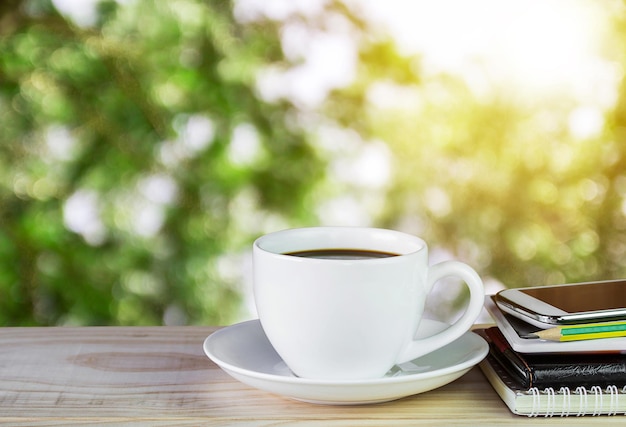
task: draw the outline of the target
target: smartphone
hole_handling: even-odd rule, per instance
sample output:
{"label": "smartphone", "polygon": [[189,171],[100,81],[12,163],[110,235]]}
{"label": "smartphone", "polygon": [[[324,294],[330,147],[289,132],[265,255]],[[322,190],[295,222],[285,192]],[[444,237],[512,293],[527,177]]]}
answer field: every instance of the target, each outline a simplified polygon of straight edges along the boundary
{"label": "smartphone", "polygon": [[606,281],[523,288],[509,289],[498,292],[493,299],[501,310],[536,326],[540,327],[622,320],[626,320],[626,280],[612,280]]}

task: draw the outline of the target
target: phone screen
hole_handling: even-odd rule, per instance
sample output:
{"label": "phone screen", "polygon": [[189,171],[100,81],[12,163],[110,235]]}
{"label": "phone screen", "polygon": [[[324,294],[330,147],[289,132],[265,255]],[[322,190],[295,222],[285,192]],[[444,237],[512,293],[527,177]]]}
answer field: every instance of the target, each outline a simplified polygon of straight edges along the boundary
{"label": "phone screen", "polygon": [[611,281],[587,283],[568,286],[539,287],[533,288],[519,289],[520,291],[560,309],[570,313],[626,308],[626,280]]}

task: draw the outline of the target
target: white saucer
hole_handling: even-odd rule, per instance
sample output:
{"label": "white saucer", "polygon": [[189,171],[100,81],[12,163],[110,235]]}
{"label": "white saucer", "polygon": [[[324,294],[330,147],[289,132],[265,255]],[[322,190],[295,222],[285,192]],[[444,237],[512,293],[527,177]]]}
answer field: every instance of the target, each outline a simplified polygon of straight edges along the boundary
{"label": "white saucer", "polygon": [[[476,334],[468,332],[455,341],[429,354],[391,369],[385,377],[371,380],[331,381],[300,378],[293,375],[289,369],[270,344],[258,320],[252,320],[227,327],[219,330],[207,337],[203,347],[206,355],[226,372],[239,381],[256,388],[297,400],[320,404],[348,405],[384,402],[432,390],[449,383],[462,376],[485,357],[488,352],[488,344]],[[423,318],[417,335],[423,337],[431,335],[447,327],[445,323]]]}

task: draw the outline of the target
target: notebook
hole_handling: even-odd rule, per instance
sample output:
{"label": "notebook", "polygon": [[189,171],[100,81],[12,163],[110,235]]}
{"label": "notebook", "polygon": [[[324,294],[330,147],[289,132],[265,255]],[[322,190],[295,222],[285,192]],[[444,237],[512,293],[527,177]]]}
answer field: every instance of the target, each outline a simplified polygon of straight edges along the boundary
{"label": "notebook", "polygon": [[519,382],[521,386],[528,388],[535,387],[539,388],[554,387],[552,388],[587,386],[599,386],[603,388],[614,385],[620,388],[626,386],[626,355],[617,353],[588,353],[519,353],[514,351],[497,326],[474,331],[484,338],[489,344],[491,356],[500,364],[510,376]]}
{"label": "notebook", "polygon": [[603,415],[626,415],[626,387],[620,388],[614,385],[603,388],[599,386],[583,387],[561,387],[557,389],[551,387],[541,388],[536,387],[524,388],[504,370],[492,356],[489,355],[478,365],[494,389],[513,414],[531,417],[576,416],[590,415],[594,416]]}

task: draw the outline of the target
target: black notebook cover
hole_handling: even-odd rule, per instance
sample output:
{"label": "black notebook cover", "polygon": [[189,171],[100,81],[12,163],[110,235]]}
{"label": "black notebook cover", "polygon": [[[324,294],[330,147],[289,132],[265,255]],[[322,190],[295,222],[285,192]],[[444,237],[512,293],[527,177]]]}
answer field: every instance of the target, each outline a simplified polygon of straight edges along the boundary
{"label": "black notebook cover", "polygon": [[521,353],[515,352],[497,327],[493,327],[480,331],[480,335],[488,341],[490,346],[490,353],[514,378],[518,379],[523,387],[551,387],[556,388],[560,387],[597,386],[603,387],[611,385],[615,385],[620,388],[626,386],[626,354],[608,353]]}

